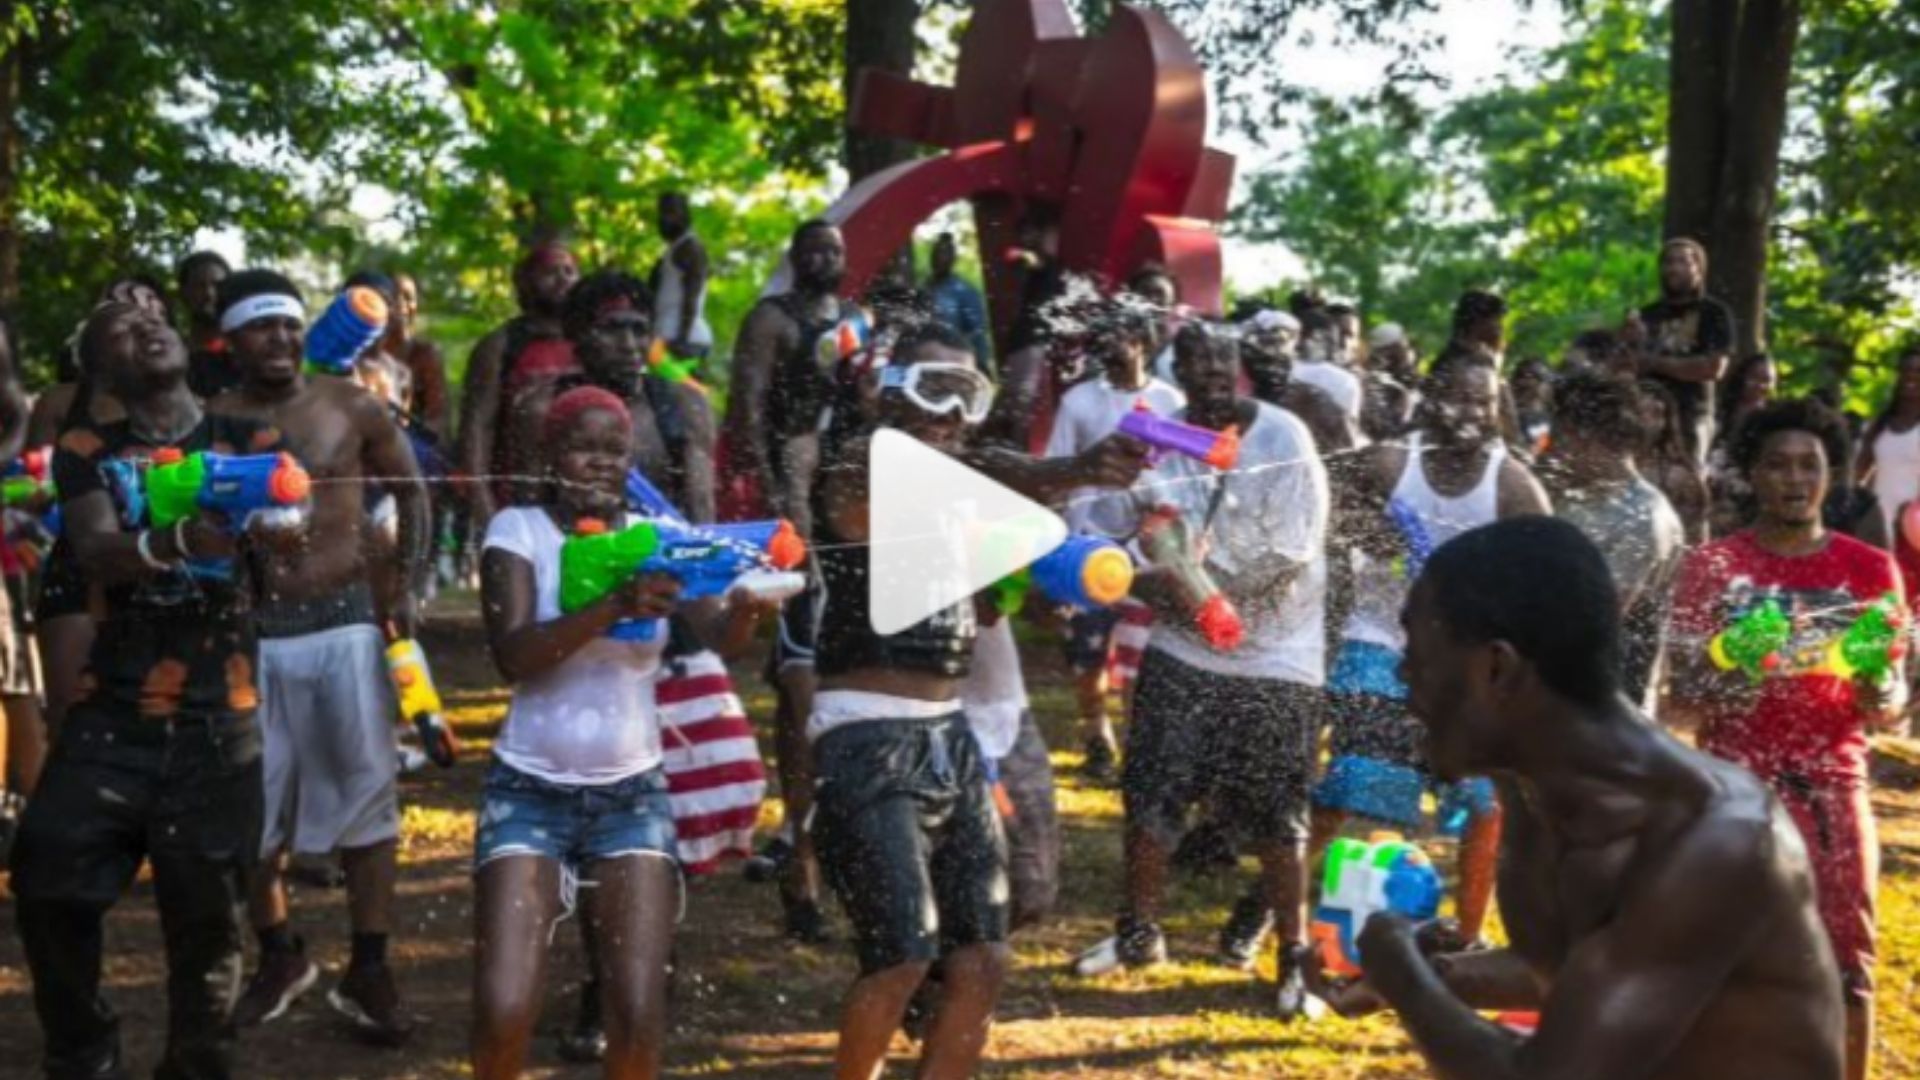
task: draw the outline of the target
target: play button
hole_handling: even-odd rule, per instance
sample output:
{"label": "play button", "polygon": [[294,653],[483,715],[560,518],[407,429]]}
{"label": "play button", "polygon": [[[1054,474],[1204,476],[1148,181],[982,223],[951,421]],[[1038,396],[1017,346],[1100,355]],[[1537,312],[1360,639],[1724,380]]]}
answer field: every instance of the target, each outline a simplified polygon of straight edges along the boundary
{"label": "play button", "polygon": [[1039,560],[1068,539],[1067,525],[1052,511],[899,431],[881,428],[870,442],[869,607],[871,627],[880,635],[897,634]]}

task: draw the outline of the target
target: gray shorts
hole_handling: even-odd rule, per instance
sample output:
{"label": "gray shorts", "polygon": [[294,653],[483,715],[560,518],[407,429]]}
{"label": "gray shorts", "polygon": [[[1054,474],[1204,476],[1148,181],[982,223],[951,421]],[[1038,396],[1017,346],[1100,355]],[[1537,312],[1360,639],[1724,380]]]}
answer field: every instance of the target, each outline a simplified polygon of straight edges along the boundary
{"label": "gray shorts", "polygon": [[261,703],[258,714],[263,743],[265,806],[262,849],[268,856],[290,847],[295,854],[323,854],[368,846],[397,838],[399,822],[396,793],[397,759],[393,724],[397,709],[385,659],[383,638],[378,628],[362,622],[293,637],[266,638],[260,642],[259,681]]}

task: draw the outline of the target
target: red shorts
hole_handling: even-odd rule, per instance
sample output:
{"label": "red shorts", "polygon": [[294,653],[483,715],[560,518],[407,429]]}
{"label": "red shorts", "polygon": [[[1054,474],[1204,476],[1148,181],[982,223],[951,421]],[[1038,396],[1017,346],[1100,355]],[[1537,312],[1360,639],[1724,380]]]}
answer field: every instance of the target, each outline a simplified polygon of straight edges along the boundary
{"label": "red shorts", "polygon": [[1819,912],[1833,948],[1849,1003],[1872,1000],[1872,970],[1876,956],[1875,897],[1879,872],[1879,847],[1869,796],[1865,786],[1817,786],[1789,778],[1774,778],[1770,785],[1790,813],[1808,849],[1816,883]]}

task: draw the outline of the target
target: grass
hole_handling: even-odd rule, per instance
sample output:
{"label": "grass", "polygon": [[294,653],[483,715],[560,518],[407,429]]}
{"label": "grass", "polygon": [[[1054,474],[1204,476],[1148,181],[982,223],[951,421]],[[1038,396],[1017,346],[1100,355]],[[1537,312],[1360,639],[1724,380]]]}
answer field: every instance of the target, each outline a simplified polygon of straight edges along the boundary
{"label": "grass", "polygon": [[[1390,1019],[1288,1026],[1270,1019],[1266,985],[1206,963],[1213,934],[1240,882],[1222,878],[1178,881],[1168,910],[1173,963],[1154,971],[1087,980],[1065,973],[1077,951],[1108,933],[1120,877],[1117,794],[1078,783],[1076,753],[1055,754],[1066,847],[1061,916],[1017,942],[1018,967],[1006,991],[982,1075],[1023,1080],[1274,1077],[1314,1080],[1396,1080],[1426,1075],[1397,1025]],[[410,781],[405,791],[403,867],[396,956],[408,1001],[427,1021],[411,1047],[398,1052],[368,1050],[344,1040],[317,993],[299,1004],[287,1017],[242,1039],[238,1075],[284,1078],[451,1078],[464,1076],[472,900],[467,866],[485,748],[505,711],[505,701],[470,633],[440,631],[428,645],[452,699],[452,720],[469,747],[461,766]],[[774,1079],[822,1075],[830,1058],[836,1005],[854,970],[846,945],[812,948],[788,945],[774,932],[778,910],[772,891],[729,872],[693,883],[681,933],[669,1053],[673,1076]],[[1920,756],[1905,744],[1888,744],[1876,776],[1886,871],[1881,896],[1879,1077],[1920,1077]],[[156,1060],[164,1022],[159,941],[150,895],[143,887],[109,921],[107,991],[121,1010],[133,1071],[146,1072]],[[39,1050],[16,939],[0,936],[0,1071],[24,1076]],[[296,925],[318,959],[337,975],[345,960],[344,898],[336,891],[296,893]],[[1036,708],[1053,746],[1072,747],[1070,697],[1045,645],[1028,648]],[[544,1025],[548,1034],[572,1014],[572,987],[581,969],[576,930],[563,925],[555,935]],[[558,1064],[543,1036],[527,1076],[597,1076]],[[770,714],[771,697],[743,663],[741,689],[756,717]],[[898,1075],[913,1048],[904,1038],[896,1043]]]}

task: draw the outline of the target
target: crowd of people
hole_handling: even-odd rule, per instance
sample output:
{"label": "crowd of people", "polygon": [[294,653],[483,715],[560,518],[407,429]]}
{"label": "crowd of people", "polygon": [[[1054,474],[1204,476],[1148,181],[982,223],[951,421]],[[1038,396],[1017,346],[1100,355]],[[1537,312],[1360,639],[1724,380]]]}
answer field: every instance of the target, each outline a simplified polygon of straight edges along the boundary
{"label": "crowd of people", "polygon": [[[1900,525],[1920,491],[1920,349],[1903,357],[1890,405],[1860,431],[1821,401],[1781,398],[1770,358],[1736,357],[1729,311],[1706,293],[1707,251],[1682,239],[1662,250],[1658,299],[1569,343],[1558,363],[1507,361],[1502,297],[1468,290],[1430,362],[1404,327],[1308,291],[1216,318],[1182,307],[1177,276],[1151,264],[1111,287],[1060,271],[1044,220],[1024,226],[1022,310],[999,337],[943,234],[926,285],[844,297],[845,239],[819,219],[794,230],[778,284],[745,317],[723,366],[704,307],[713,263],[677,193],[657,206],[665,249],[646,279],[614,266],[585,273],[563,243],[533,246],[513,272],[520,313],[478,343],[455,394],[409,278],[365,269],[342,283],[381,294],[391,320],[343,375],[304,366],[304,333],[318,312],[285,275],[195,253],[173,289],[133,276],[110,284],[64,349],[60,381],[29,403],[15,376],[0,383],[0,453],[29,464],[50,447],[50,484],[13,514],[56,537],[44,556],[11,568],[0,646],[13,895],[51,1078],[127,1075],[101,978],[104,918],[146,864],[165,931],[169,1020],[160,1077],[227,1077],[232,1039],[278,1018],[323,979],[295,928],[284,882],[301,858],[337,857],[348,896],[351,960],[326,997],[371,1043],[403,1045],[414,1029],[390,952],[400,823],[389,646],[414,638],[445,537],[469,538],[493,661],[513,692],[476,815],[472,1070],[480,1078],[518,1076],[529,1054],[556,922],[579,907],[590,972],[562,1051],[621,1078],[659,1074],[672,958],[689,853],[668,741],[689,729],[674,678],[732,697],[727,665],[765,638],[784,829],[748,865],[777,880],[783,931],[799,942],[830,941],[829,891],[849,924],[859,968],[840,1012],[835,1075],[875,1078],[903,1024],[919,1036],[921,1077],[971,1076],[984,1051],[1015,933],[1049,919],[1058,901],[1061,851],[1049,750],[1029,707],[1015,617],[1058,632],[1073,687],[1086,781],[1120,788],[1125,851],[1113,931],[1073,961],[1082,978],[1165,961],[1168,884],[1177,867],[1259,868],[1219,925],[1219,962],[1247,972],[1271,949],[1279,1018],[1395,1009],[1439,1076],[1866,1076],[1871,1034],[1877,847],[1867,789],[1867,735],[1905,715],[1906,583],[1920,559]],[[963,601],[890,636],[869,618],[869,450],[879,430],[901,432],[1063,512],[1072,530],[1126,544],[1139,563],[1128,599],[1071,613]],[[1428,927],[1377,915],[1359,936],[1363,978],[1335,979],[1308,931],[1314,864],[1337,836],[1382,827],[1458,841],[1455,917]],[[782,600],[740,586],[695,598],[672,573],[637,572],[584,602],[571,593],[570,542],[635,525],[776,519],[808,542],[804,589]],[[158,517],[147,477],[193,453],[291,456],[311,483],[295,515]],[[1139,409],[1236,440],[1232,466],[1154,452],[1118,429]],[[1479,1007],[1538,1012],[1530,1038],[1480,1018]],[[759,794],[757,755],[726,776]],[[1497,892],[1509,946],[1485,938]],[[701,380],[727,383],[722,415]]]}

